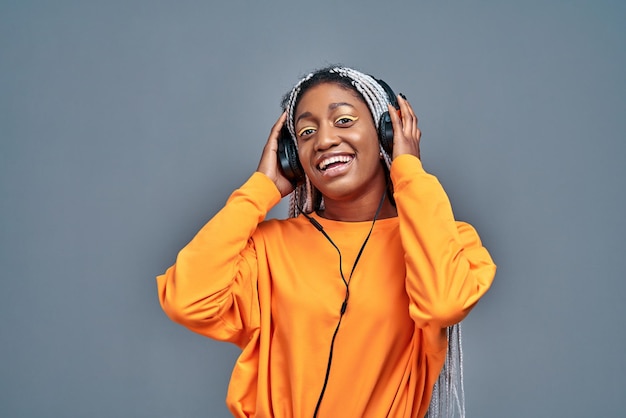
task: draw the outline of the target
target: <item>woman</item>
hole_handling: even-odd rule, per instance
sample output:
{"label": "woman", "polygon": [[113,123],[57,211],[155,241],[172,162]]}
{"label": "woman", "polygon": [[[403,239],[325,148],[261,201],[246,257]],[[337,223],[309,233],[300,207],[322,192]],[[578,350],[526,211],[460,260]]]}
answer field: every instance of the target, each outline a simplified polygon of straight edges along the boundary
{"label": "woman", "polygon": [[[495,266],[472,226],[455,221],[447,196],[436,178],[422,170],[419,148],[420,135],[415,114],[405,97],[396,97],[384,82],[347,67],[328,67],[304,77],[283,100],[284,111],[272,129],[255,174],[229,198],[224,208],[209,221],[179,254],[175,264],[157,279],[161,306],[174,321],[208,337],[237,344],[243,350],[232,373],[227,398],[227,405],[235,417],[422,417],[463,415],[458,324],[488,289],[495,275]],[[293,175],[278,153],[282,126],[288,127],[300,174]],[[286,196],[291,195],[290,218],[285,220],[263,220],[270,209]]]}

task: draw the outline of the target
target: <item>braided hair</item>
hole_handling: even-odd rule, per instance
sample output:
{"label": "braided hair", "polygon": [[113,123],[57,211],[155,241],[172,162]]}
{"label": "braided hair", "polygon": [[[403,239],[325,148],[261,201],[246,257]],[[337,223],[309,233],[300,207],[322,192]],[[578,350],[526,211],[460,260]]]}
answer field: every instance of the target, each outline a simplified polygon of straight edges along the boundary
{"label": "braided hair", "polygon": [[[315,86],[326,83],[333,83],[352,92],[368,106],[375,125],[378,130],[381,115],[388,110],[387,104],[391,103],[384,88],[371,76],[351,68],[340,66],[330,66],[310,73],[301,79],[283,98],[281,105],[283,110],[287,112],[287,119],[286,123],[292,139],[297,146],[294,122],[295,110],[304,93]],[[461,333],[460,323],[447,328],[448,348],[445,362],[439,377],[433,388],[430,404],[425,418],[444,418],[465,417],[465,401],[464,396]],[[288,212],[288,217],[297,217],[301,211],[307,214],[324,208],[323,196],[313,185],[307,175],[302,184],[296,186],[290,197]],[[392,160],[387,151],[379,144],[380,151],[388,177]],[[391,202],[393,203],[393,186],[389,180]]]}

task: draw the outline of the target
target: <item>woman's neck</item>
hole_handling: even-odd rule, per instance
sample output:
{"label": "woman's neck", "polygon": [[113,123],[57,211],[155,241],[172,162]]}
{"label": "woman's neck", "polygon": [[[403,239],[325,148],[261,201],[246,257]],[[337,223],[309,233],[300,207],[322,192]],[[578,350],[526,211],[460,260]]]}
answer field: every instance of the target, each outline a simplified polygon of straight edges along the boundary
{"label": "woman's neck", "polygon": [[[380,199],[375,200],[365,199],[370,201],[335,201],[325,199],[324,203],[325,209],[316,212],[320,217],[332,220],[351,222],[372,221],[376,215],[380,203]],[[385,196],[382,205],[378,214],[377,219],[383,219],[397,216],[397,209],[392,205],[387,196]]]}

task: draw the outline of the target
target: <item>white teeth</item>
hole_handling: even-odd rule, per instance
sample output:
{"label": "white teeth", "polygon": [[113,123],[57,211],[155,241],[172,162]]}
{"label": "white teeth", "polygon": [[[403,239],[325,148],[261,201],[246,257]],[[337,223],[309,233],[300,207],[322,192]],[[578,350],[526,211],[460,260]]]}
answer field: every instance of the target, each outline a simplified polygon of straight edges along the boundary
{"label": "white teeth", "polygon": [[350,162],[352,159],[352,157],[344,155],[340,156],[334,156],[323,160],[323,161],[319,163],[318,167],[320,170],[324,170],[331,164],[339,162],[346,163]]}

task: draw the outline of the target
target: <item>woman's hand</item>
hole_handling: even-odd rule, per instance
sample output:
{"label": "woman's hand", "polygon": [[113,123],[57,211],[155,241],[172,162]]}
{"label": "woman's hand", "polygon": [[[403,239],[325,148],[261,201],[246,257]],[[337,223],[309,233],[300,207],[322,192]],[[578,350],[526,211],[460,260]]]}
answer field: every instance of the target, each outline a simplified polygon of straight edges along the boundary
{"label": "woman's hand", "polygon": [[397,111],[392,105],[388,105],[394,133],[393,142],[393,151],[392,160],[398,156],[404,154],[410,154],[420,158],[420,142],[421,132],[418,127],[418,119],[408,101],[400,94],[397,98],[400,109],[401,116],[398,115]]}
{"label": "woman's hand", "polygon": [[257,171],[264,174],[273,181],[281,194],[283,198],[294,190],[293,186],[284,176],[282,172],[279,168],[278,156],[277,152],[278,148],[278,137],[287,117],[286,112],[283,112],[272,128],[267,142],[263,150],[260,162],[258,166]]}

